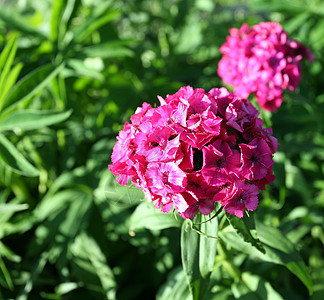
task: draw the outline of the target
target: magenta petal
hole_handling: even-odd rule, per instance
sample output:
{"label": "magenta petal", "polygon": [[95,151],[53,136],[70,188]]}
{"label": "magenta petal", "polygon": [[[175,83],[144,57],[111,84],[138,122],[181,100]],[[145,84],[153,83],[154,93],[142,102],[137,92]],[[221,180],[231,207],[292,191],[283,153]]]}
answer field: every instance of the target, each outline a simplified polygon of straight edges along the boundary
{"label": "magenta petal", "polygon": [[183,213],[189,206],[189,205],[184,197],[180,194],[175,194],[177,195],[173,195],[173,197],[172,197],[175,209],[180,213]]}
{"label": "magenta petal", "polygon": [[164,203],[162,204],[161,211],[165,213],[168,213],[171,209],[173,205],[173,202],[171,201],[169,202],[164,204]]}
{"label": "magenta petal", "polygon": [[[258,192],[275,179],[272,169],[273,162],[272,158],[277,149],[278,141],[272,136],[272,130],[263,128],[263,122],[258,116],[258,112],[249,101],[238,98],[224,88],[212,89],[208,94],[202,89],[194,89],[188,86],[182,88],[176,93],[165,98],[159,97],[161,105],[155,109],[145,102],[131,118],[132,124],[125,122],[123,130],[119,133],[111,158],[112,164],[108,168],[117,178],[118,183],[125,185],[131,180],[134,186],[142,189],[147,200],[154,203],[155,207],[166,213],[172,209],[185,218],[193,219],[198,212],[205,215],[211,214],[215,209],[214,205],[216,201],[229,213],[242,218],[245,210],[255,210],[258,205]],[[299,68],[290,68],[290,74],[279,73],[287,68],[291,61],[285,59],[284,48],[272,55],[272,60],[260,65],[259,58],[268,56],[263,47],[272,47],[268,38],[260,40],[260,45],[249,51],[249,56],[245,58],[243,52],[238,54],[241,60],[222,59],[221,65],[228,67],[222,72],[237,84],[236,89],[247,95],[251,91],[247,88],[259,89],[256,96],[264,97],[264,105],[272,104],[277,105],[282,95],[282,88],[275,85],[291,87],[295,75],[298,80]],[[231,30],[232,36],[227,39],[227,45],[221,47],[221,51],[231,56],[232,47],[237,48],[238,39],[249,34],[250,28],[244,24],[240,30]],[[248,80],[257,80],[250,85],[240,82],[239,76],[234,76],[233,70],[237,70],[241,73],[249,72]],[[270,40],[289,41],[285,36],[271,35]],[[258,84],[265,80],[269,83],[265,88]],[[279,26],[271,26],[271,30],[277,31]],[[275,69],[273,74],[269,66]],[[258,69],[259,75],[254,74]]]}
{"label": "magenta petal", "polygon": [[[250,27],[244,23],[239,30],[234,28],[229,30],[230,34],[226,39],[226,42],[219,48],[222,56],[218,66],[218,73],[224,82],[234,87],[234,93],[241,98],[246,98],[252,93],[256,93],[257,100],[262,108],[271,111],[275,111],[280,107],[282,100],[282,90],[286,89],[295,90],[298,85],[301,78],[301,68],[300,61],[304,57],[311,61],[314,57],[308,48],[296,41],[290,40],[280,24],[273,22],[262,22]],[[228,115],[229,125],[238,130],[240,124],[234,121]]]}
{"label": "magenta petal", "polygon": [[214,201],[207,199],[202,199],[204,200],[200,200],[198,204],[199,205],[199,209],[202,214],[207,215],[211,213],[214,209]]}
{"label": "magenta petal", "polygon": [[191,205],[191,206],[184,211],[185,212],[180,213],[181,217],[185,219],[192,219],[190,220],[194,219],[194,218],[197,214],[198,210],[198,206],[196,205]]}

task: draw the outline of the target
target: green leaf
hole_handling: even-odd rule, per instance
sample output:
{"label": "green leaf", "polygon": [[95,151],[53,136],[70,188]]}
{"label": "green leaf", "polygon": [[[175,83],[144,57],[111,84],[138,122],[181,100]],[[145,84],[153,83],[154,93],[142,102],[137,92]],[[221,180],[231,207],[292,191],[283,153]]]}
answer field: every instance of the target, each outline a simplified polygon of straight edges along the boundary
{"label": "green leaf", "polygon": [[66,266],[68,258],[67,253],[71,253],[69,249],[75,238],[88,224],[88,219],[92,211],[92,198],[90,193],[76,189],[73,189],[60,191],[53,196],[51,194],[46,196],[36,208],[34,211],[34,217],[41,223],[37,228],[35,232],[35,239],[33,245],[33,253],[41,253],[48,250],[49,260],[55,263],[60,270]]}
{"label": "green leaf", "polygon": [[40,256],[36,257],[35,258],[30,268],[30,271],[26,273],[24,280],[26,283],[22,289],[16,294],[16,299],[19,300],[27,300],[29,294],[33,287],[33,286],[42,272],[48,260],[48,252],[43,252]]}
{"label": "green leaf", "polygon": [[109,267],[104,254],[95,240],[83,232],[75,238],[75,243],[73,244],[71,249],[74,256],[89,260],[92,266],[92,267],[99,279],[106,296],[106,299],[115,299],[116,288],[116,284],[112,270]]}
{"label": "green leaf", "polygon": [[9,260],[16,263],[20,263],[22,259],[20,259],[22,258],[13,252],[13,251],[0,241],[0,257],[4,257]]}
{"label": "green leaf", "polygon": [[[0,56],[0,99],[1,99],[2,99],[5,94],[4,85],[5,83],[11,68],[17,49],[17,37],[15,34],[9,41],[7,45],[3,51]],[[0,105],[1,104],[1,100],[0,101]]]}
{"label": "green leaf", "polygon": [[295,166],[288,160],[285,161],[286,181],[286,187],[295,191],[302,197],[306,200],[311,199],[312,196],[307,183],[300,168],[299,168]]}
{"label": "green leaf", "polygon": [[77,59],[69,59],[67,62],[68,66],[72,68],[73,68],[76,73],[76,76],[83,77],[87,77],[100,80],[100,81],[104,81],[105,77],[98,71],[88,66],[84,63],[84,61]]}
{"label": "green leaf", "polygon": [[19,129],[24,130],[30,130],[38,128],[41,128],[61,122],[67,119],[71,115],[72,111],[61,112],[49,111],[36,111],[24,110],[24,111],[12,113],[3,119],[0,123],[0,131]]}
{"label": "green leaf", "polygon": [[[200,236],[199,255],[199,267],[202,278],[208,278],[214,269],[214,263],[216,255],[216,249],[218,241],[216,238],[207,238],[203,236]],[[208,216],[202,215],[201,219],[203,223],[200,226],[200,230],[208,236],[217,237],[218,233],[218,224],[217,217],[207,222]]]}
{"label": "green leaf", "polygon": [[249,6],[252,11],[285,11],[296,14],[301,13],[307,10],[307,6],[302,2],[304,1],[293,1],[287,0],[275,1],[271,1],[255,0],[251,2]]}
{"label": "green leaf", "polygon": [[199,260],[200,255],[199,252],[199,245],[200,237],[198,233],[190,229],[188,225],[189,225],[187,221],[185,221],[182,226],[181,235],[181,255],[183,268],[186,275],[190,291],[194,300],[198,300],[200,296],[200,281]]}
{"label": "green leaf", "polygon": [[288,32],[291,33],[298,29],[306,22],[307,22],[307,19],[311,17],[310,13],[308,12],[304,12],[298,15],[297,15],[289,21],[285,23],[284,29]]}
{"label": "green leaf", "polygon": [[71,42],[72,43],[79,43],[81,42],[89,36],[95,31],[101,27],[109,22],[114,20],[119,17],[120,13],[120,11],[115,10],[111,10],[110,5],[110,3],[105,3],[99,7],[98,8],[93,14],[93,15],[86,19],[86,21],[81,24],[81,25],[77,27],[73,33],[73,38]]}
{"label": "green leaf", "polygon": [[31,164],[26,160],[26,159],[15,147],[4,135],[0,134],[0,162],[2,162],[5,166],[9,168],[13,171],[19,174],[32,177],[37,176],[39,175],[39,171]]}
{"label": "green leaf", "polygon": [[7,212],[15,212],[24,210],[28,209],[29,206],[26,204],[17,204],[5,203],[7,204],[0,203],[0,214]]}
{"label": "green leaf", "polygon": [[10,290],[13,290],[14,288],[13,282],[11,278],[10,274],[4,262],[1,257],[0,255],[0,267],[2,274],[3,274],[7,285]]}
{"label": "green leaf", "polygon": [[91,57],[100,57],[106,59],[106,58],[125,57],[132,57],[134,56],[134,52],[130,49],[124,46],[125,42],[121,41],[109,41],[111,42],[100,43],[100,44],[87,47],[85,47],[82,51],[86,56]]}
{"label": "green leaf", "polygon": [[59,0],[57,0],[52,2],[52,11],[50,23],[51,27],[50,28],[50,37],[52,41],[57,41],[58,37],[59,34],[62,28],[62,22],[61,24],[62,17],[65,7],[67,1]]}
{"label": "green leaf", "polygon": [[5,84],[2,89],[0,97],[0,102],[1,106],[4,99],[8,94],[16,82],[22,68],[23,68],[23,64],[21,63],[16,64],[9,73],[5,80]]}
{"label": "green leaf", "polygon": [[38,91],[42,89],[62,70],[64,66],[63,64],[57,66],[50,64],[43,66],[38,68],[30,73],[24,77],[16,84],[8,95],[4,100],[2,106],[0,110],[24,100],[29,98],[35,95]]}
{"label": "green leaf", "polygon": [[182,223],[181,220],[177,220],[172,214],[168,213],[164,213],[154,207],[153,203],[142,202],[140,205],[138,205],[134,212],[131,216],[130,221],[130,231],[134,231],[139,230],[145,228],[151,230],[162,230],[167,228],[176,227],[180,227]]}
{"label": "green leaf", "polygon": [[[191,15],[188,19],[187,23],[183,28],[176,42],[175,49],[176,53],[181,54],[186,54],[194,52],[201,44],[203,36],[202,33],[200,17],[193,15]],[[191,38],[194,36],[196,38]]]}
{"label": "green leaf", "polygon": [[257,299],[255,300],[263,299],[280,300],[284,300],[278,292],[274,290],[270,283],[264,280],[260,277],[247,272],[244,272],[241,276],[241,281],[232,283],[231,288],[236,299],[249,300]]}
{"label": "green leaf", "polygon": [[260,241],[257,237],[257,232],[255,227],[254,214],[253,212],[249,212],[249,217],[245,211],[243,218],[239,218],[235,216],[228,214],[227,213],[227,218],[231,224],[236,230],[240,237],[264,254],[265,250]]}
{"label": "green leaf", "polygon": [[67,294],[72,291],[80,287],[79,284],[78,284],[74,282],[65,282],[60,284],[55,288],[55,292],[61,296]]}
{"label": "green leaf", "polygon": [[83,199],[86,194],[82,191],[70,189],[66,189],[58,192],[54,195],[50,193],[44,197],[34,211],[34,215],[40,222],[51,216],[55,216],[59,212],[66,207],[68,203],[75,201],[78,199]]}
{"label": "green leaf", "polygon": [[[216,254],[217,239],[204,236],[189,228],[189,224],[186,220],[182,225],[181,236],[181,251],[182,263],[193,299],[193,300],[204,299],[205,296],[208,289],[210,275],[214,268],[214,265]],[[205,223],[200,223],[200,221],[205,222],[208,218],[205,216],[196,215],[195,221],[199,223],[194,226],[199,230],[211,236],[217,236],[218,228],[217,218],[214,219]]]}
{"label": "green leaf", "polygon": [[8,56],[9,58],[12,52],[14,52],[15,53],[17,49],[17,36],[16,34],[12,36],[5,47],[2,51],[0,55],[0,71],[1,73],[5,66],[7,63],[8,65]]}
{"label": "green leaf", "polygon": [[187,283],[186,275],[181,267],[177,267],[179,268],[174,269],[168,276],[167,282],[160,288],[157,294],[156,299],[159,300],[191,300],[192,298],[189,291]]}
{"label": "green leaf", "polygon": [[11,7],[7,7],[3,4],[1,7],[0,13],[0,17],[4,22],[7,28],[8,28],[19,31],[20,32],[24,35],[29,35],[43,39],[46,39],[46,36],[39,31],[30,26],[30,22],[23,17],[22,14],[18,13],[16,10]]}
{"label": "green leaf", "polygon": [[311,294],[312,292],[312,281],[308,270],[303,260],[295,249],[293,244],[276,228],[270,227],[257,223],[257,226],[256,226],[260,241],[261,241],[266,252],[264,255],[254,247],[240,239],[237,233],[230,229],[219,232],[219,237],[232,247],[238,250],[260,259],[264,261],[280,264],[287,268],[301,280],[308,289]]}

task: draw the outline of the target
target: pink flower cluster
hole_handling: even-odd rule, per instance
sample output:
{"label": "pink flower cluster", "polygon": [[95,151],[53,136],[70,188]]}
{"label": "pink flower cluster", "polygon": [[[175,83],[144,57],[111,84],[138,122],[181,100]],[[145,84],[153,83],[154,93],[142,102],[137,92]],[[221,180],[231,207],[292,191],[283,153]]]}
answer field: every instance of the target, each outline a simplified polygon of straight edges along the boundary
{"label": "pink flower cluster", "polygon": [[296,41],[288,39],[287,34],[282,28],[280,24],[272,22],[263,22],[250,28],[247,24],[243,24],[240,29],[232,28],[226,42],[221,46],[220,51],[223,55],[218,67],[218,73],[225,83],[235,87],[234,94],[245,99],[252,93],[256,93],[257,100],[262,108],[271,111],[275,111],[281,106],[284,89],[295,90],[298,85],[301,78],[300,69],[301,71],[300,62],[304,55],[310,61],[314,60],[312,53],[303,45]]}
{"label": "pink flower cluster", "polygon": [[258,116],[258,112],[248,100],[241,100],[223,88],[214,88],[207,93],[202,89],[187,86],[182,88],[173,95],[167,95],[166,99],[159,97],[160,107],[152,108],[148,102],[139,107],[131,118],[131,123],[126,122],[123,129],[119,134],[111,157],[113,164],[108,167],[117,178],[117,182],[125,186],[131,178],[133,184],[144,191],[146,198],[150,201],[154,201],[155,206],[168,213],[173,206],[183,218],[193,219],[199,209],[202,214],[208,215],[215,209],[215,202],[219,202],[224,208],[227,213],[242,217],[245,209],[252,211],[257,207],[259,189],[265,189],[265,185],[271,183],[275,178],[272,171],[272,156],[276,152],[278,144],[276,139],[271,135],[273,130],[263,128],[263,122]]}

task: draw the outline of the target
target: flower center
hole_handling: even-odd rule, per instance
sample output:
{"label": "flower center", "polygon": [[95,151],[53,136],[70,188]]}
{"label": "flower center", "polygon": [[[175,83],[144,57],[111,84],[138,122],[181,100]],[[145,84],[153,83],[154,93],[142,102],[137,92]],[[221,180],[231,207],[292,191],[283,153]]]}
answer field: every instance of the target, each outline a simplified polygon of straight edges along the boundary
{"label": "flower center", "polygon": [[154,140],[153,142],[149,142],[149,146],[150,148],[157,147],[160,145],[156,142]]}
{"label": "flower center", "polygon": [[168,181],[169,173],[170,172],[166,171],[164,173],[163,171],[162,177],[162,181],[164,184],[168,184]]}
{"label": "flower center", "polygon": [[218,160],[218,161],[213,164],[220,169],[222,169],[224,166],[226,162],[226,159],[222,157]]}
{"label": "flower center", "polygon": [[252,163],[256,163],[261,159],[254,154],[256,153],[253,153],[251,157],[251,158]]}
{"label": "flower center", "polygon": [[198,171],[202,169],[203,163],[203,154],[201,150],[195,149],[194,150],[193,157],[194,167],[193,171]]}

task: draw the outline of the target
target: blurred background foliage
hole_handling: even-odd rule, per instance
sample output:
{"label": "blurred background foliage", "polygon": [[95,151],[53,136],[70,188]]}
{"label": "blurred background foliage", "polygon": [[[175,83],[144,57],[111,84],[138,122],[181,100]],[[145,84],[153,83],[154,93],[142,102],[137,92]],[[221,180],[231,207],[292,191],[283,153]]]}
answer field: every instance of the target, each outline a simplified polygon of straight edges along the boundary
{"label": "blurred background foliage", "polygon": [[[107,168],[118,131],[142,102],[157,103],[156,95],[166,96],[186,84],[207,89],[224,86],[216,74],[220,56],[219,49],[231,27],[240,27],[243,22],[252,25],[261,21],[279,21],[292,39],[299,40],[312,50],[316,58],[313,65],[303,61],[303,77],[297,92],[286,93],[282,107],[273,114],[261,112],[267,126],[272,126],[281,145],[275,157],[275,182],[263,193],[255,217],[264,223],[277,228],[295,245],[307,266],[313,280],[313,294],[309,297],[307,289],[296,277],[282,266],[258,260],[221,241],[217,245],[217,255],[208,299],[323,299],[324,295],[324,175],[324,88],[324,2],[320,0],[217,0],[107,0],[10,0],[0,0],[0,299],[161,299],[190,299],[180,259],[180,220],[159,212],[146,204],[140,191],[134,188],[118,186]],[[219,227],[226,228],[225,222]]]}

